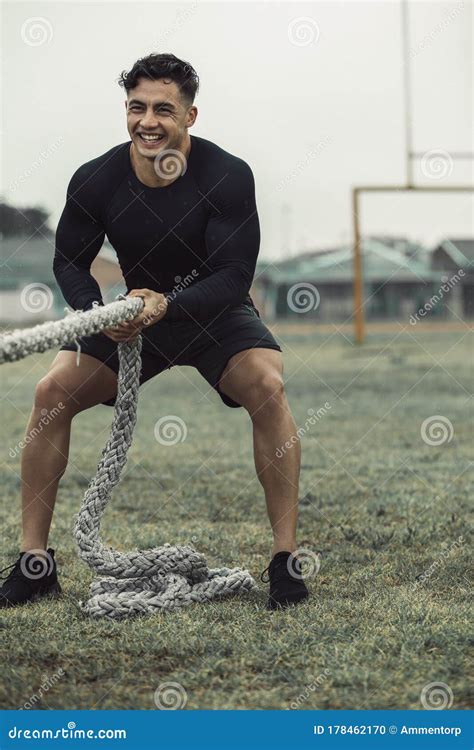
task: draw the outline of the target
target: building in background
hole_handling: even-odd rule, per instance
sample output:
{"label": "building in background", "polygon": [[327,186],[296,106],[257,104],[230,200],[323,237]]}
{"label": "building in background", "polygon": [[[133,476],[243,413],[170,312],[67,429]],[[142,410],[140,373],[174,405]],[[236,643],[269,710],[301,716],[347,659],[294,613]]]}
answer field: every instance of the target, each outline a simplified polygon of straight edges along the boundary
{"label": "building in background", "polygon": [[[451,288],[448,293],[439,294],[440,287],[460,268],[456,261],[444,259],[437,249],[433,251],[405,238],[367,237],[362,242],[365,315],[368,320],[398,319],[404,322],[431,301],[426,317],[451,318],[467,318],[473,315],[472,302],[467,301],[472,283],[462,280]],[[267,319],[308,319],[339,322],[351,320],[353,312],[353,246],[346,246],[310,252],[279,262],[259,261],[251,293],[257,307]],[[466,250],[469,241],[465,240],[462,246]]]}
{"label": "building in background", "polygon": [[[32,325],[48,320],[64,317],[64,309],[67,305],[55,279],[52,266],[54,254],[54,240],[46,236],[33,238],[21,237],[10,237],[2,239],[0,243],[0,321],[1,325],[18,324]],[[113,249],[105,243],[99,254],[92,264],[91,271],[100,286],[104,302],[111,302],[118,293],[125,290],[125,284]]]}
{"label": "building in background", "polygon": [[[405,321],[429,302],[429,310],[425,317],[466,319],[474,317],[474,239],[445,239],[432,250],[401,237],[375,236],[365,238],[362,243],[365,311],[367,320],[394,319]],[[351,320],[353,312],[353,245],[345,246],[315,250],[277,262],[259,260],[250,293],[258,309],[266,319],[318,320],[339,322]],[[43,236],[38,238],[16,237],[4,238],[0,244],[0,325],[22,324],[29,325],[64,316],[65,301],[53,275],[54,237]],[[104,302],[113,301],[117,294],[127,289],[113,248],[106,242],[91,267],[92,274],[99,284]],[[463,271],[462,278],[451,286],[447,293],[439,294],[443,284],[457,273]]]}
{"label": "building in background", "polygon": [[474,318],[474,239],[446,239],[436,246],[432,253],[432,269],[441,270],[450,278],[461,270],[463,274],[460,282],[453,287],[450,293],[452,304],[459,317]]}

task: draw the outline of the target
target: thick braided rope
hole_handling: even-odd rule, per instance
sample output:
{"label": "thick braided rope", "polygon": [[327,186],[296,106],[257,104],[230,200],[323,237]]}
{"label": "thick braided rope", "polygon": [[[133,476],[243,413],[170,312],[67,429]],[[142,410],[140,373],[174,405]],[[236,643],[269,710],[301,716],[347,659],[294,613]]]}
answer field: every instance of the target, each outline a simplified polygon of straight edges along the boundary
{"label": "thick braided rope", "polygon": [[[150,550],[138,550],[122,553],[104,545],[100,539],[100,523],[114,488],[119,482],[133,436],[136,419],[141,361],[142,340],[140,335],[132,342],[119,343],[119,364],[118,389],[111,431],[95,475],[89,484],[80,510],[75,519],[74,534],[80,557],[93,569],[106,577],[92,582],[89,599],[82,607],[84,612],[92,616],[119,619],[138,614],[149,614],[162,609],[170,609],[250,590],[256,585],[248,571],[235,568],[208,569],[206,558],[191,547],[166,545]],[[46,351],[39,339],[38,329],[42,329],[52,346],[72,341],[94,328],[93,332],[136,316],[143,306],[142,298],[128,298],[122,301],[69,316],[64,320],[46,324],[30,329],[32,336],[22,330],[0,338],[0,362],[21,358],[34,351]],[[57,329],[58,323],[67,325]]]}
{"label": "thick braided rope", "polygon": [[69,311],[65,318],[60,320],[47,322],[29,329],[17,329],[8,334],[0,337],[0,364],[21,359],[35,352],[40,353],[64,344],[75,343],[78,337],[94,334],[126,320],[131,320],[143,309],[143,300],[139,297],[126,297],[119,295],[123,300],[113,302],[103,306],[98,305],[88,312],[76,311]]}

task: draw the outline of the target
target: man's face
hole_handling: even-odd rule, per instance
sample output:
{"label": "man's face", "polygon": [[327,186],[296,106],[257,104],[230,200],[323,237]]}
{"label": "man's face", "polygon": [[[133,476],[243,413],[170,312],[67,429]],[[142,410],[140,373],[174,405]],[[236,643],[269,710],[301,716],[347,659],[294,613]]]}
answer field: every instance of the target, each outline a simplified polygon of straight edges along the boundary
{"label": "man's face", "polygon": [[136,87],[128,92],[126,106],[128,132],[133,143],[139,154],[144,157],[154,158],[162,151],[166,149],[177,149],[183,142],[188,127],[192,126],[196,118],[197,108],[192,105],[187,106],[180,96],[179,86],[170,79],[150,80],[146,78],[140,78]]}

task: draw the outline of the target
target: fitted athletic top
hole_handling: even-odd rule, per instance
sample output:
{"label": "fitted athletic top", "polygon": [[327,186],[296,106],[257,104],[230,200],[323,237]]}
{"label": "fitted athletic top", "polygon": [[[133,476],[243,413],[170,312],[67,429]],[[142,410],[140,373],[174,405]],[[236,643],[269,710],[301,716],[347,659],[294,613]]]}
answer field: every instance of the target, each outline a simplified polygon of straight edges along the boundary
{"label": "fitted athletic top", "polygon": [[205,139],[191,135],[191,150],[178,178],[168,186],[159,188],[148,187],[137,178],[130,161],[130,140],[113,148],[78,168],[71,178],[67,191],[66,203],[57,228],[53,268],[55,277],[68,304],[74,309],[90,309],[94,300],[103,303],[99,286],[90,272],[91,263],[98,254],[106,236],[115,250],[128,291],[138,287],[165,293],[169,301],[165,319],[212,319],[227,308],[252,299],[248,293],[254,276],[260,241],[260,230],[255,198],[255,185],[252,171],[246,162]]}

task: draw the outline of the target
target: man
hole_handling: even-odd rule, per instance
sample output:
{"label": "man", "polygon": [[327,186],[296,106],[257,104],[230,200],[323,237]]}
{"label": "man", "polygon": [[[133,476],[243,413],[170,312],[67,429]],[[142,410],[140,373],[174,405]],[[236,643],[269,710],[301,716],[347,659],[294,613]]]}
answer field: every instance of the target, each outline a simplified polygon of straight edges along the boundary
{"label": "man", "polygon": [[62,402],[61,410],[22,452],[22,501],[23,536],[21,553],[0,591],[0,604],[7,607],[60,591],[53,551],[47,544],[58,484],[67,466],[71,420],[76,414],[100,403],[113,406],[117,390],[118,357],[116,344],[143,335],[141,384],[173,365],[194,365],[230,408],[244,406],[252,419],[256,471],[264,490],[273,536],[272,558],[269,566],[270,594],[267,606],[271,610],[299,602],[308,596],[296,550],[296,535],[300,457],[299,442],[279,459],[275,453],[297,430],[284,392],[281,348],[263,322],[248,293],[254,276],[260,238],[253,174],[247,163],[207,140],[188,134],[199,112],[193,103],[200,83],[193,66],[169,54],[153,54],[137,61],[128,73],[122,72],[119,82],[125,89],[129,140],[79,167],[69,183],[66,204],[57,227],[54,272],[67,303],[74,309],[90,309],[95,301],[103,304],[99,287],[89,270],[107,235],[116,252],[130,296],[143,296],[145,309],[133,320],[80,340],[81,355],[77,366],[75,345],[62,346],[46,376],[38,382],[27,432],[33,431],[42,415]]}

